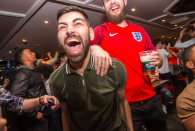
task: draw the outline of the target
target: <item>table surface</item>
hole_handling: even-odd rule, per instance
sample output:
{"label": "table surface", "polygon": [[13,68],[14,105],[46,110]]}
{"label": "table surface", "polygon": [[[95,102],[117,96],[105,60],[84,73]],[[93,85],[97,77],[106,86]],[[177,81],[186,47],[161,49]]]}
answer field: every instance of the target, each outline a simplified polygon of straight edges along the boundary
{"label": "table surface", "polygon": [[152,82],[152,84],[154,88],[165,83],[169,81],[170,80],[161,80],[159,81],[160,80]]}
{"label": "table surface", "polygon": [[176,75],[180,75],[180,71],[178,70],[176,71],[171,72],[171,74],[172,76]]}

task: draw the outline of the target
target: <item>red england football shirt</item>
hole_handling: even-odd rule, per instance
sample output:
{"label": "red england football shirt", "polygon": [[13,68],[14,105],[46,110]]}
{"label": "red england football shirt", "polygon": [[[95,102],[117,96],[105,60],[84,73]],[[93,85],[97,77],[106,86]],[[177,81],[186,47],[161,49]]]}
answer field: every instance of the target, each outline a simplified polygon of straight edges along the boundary
{"label": "red england football shirt", "polygon": [[123,63],[126,69],[127,73],[127,80],[125,89],[126,97],[128,101],[129,102],[133,102],[140,101],[153,97],[155,94],[155,92],[152,85],[149,77],[144,75],[141,60],[140,62],[139,52],[147,50],[156,50],[153,45],[148,35],[144,29],[137,25],[130,23],[126,21],[129,25],[123,28],[113,24],[114,23],[108,22],[107,22],[99,26],[94,29],[95,34],[95,38],[92,42],[91,40],[91,45],[100,45],[104,50],[108,52],[111,57],[115,58]]}

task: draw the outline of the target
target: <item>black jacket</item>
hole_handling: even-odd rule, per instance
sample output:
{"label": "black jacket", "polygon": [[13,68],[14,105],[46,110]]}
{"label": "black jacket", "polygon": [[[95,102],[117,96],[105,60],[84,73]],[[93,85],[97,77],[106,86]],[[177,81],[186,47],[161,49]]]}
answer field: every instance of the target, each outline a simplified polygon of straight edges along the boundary
{"label": "black jacket", "polygon": [[[47,94],[45,86],[40,76],[36,70],[28,66],[20,66],[18,69],[18,73],[15,75],[14,80],[10,89],[10,92],[16,96],[17,96],[30,99],[32,98],[36,98]],[[17,117],[23,117],[23,126],[25,126],[27,131],[33,130],[38,130],[36,131],[43,130],[42,126],[43,127],[47,125],[44,124],[39,122],[36,118],[37,114],[40,109],[38,108],[33,111],[27,113],[23,113],[23,114]]]}

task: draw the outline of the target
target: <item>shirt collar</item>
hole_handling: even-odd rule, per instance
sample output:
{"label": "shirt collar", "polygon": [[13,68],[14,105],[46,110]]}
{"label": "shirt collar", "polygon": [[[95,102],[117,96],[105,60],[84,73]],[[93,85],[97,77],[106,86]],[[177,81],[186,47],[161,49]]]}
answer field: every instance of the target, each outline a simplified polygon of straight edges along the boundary
{"label": "shirt collar", "polygon": [[23,65],[18,68],[19,69],[26,68],[31,70],[35,70],[35,69],[29,66]]}
{"label": "shirt collar", "polygon": [[[90,59],[87,66],[85,70],[91,70],[94,66],[94,57],[91,51],[90,58]],[[68,59],[65,64],[67,65],[65,65],[66,67],[66,73],[69,74],[79,74],[77,72],[73,70],[68,61]]]}
{"label": "shirt collar", "polygon": [[[125,20],[128,25],[131,25],[131,23],[127,20]],[[113,23],[109,21],[108,24]]]}

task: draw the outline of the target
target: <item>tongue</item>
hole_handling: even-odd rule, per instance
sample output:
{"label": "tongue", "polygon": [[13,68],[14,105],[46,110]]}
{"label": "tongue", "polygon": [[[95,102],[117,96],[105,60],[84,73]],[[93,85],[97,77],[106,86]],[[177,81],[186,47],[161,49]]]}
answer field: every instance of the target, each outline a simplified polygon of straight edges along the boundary
{"label": "tongue", "polygon": [[80,52],[81,48],[81,44],[76,44],[78,45],[70,46],[69,52],[70,51],[71,54],[78,54]]}

